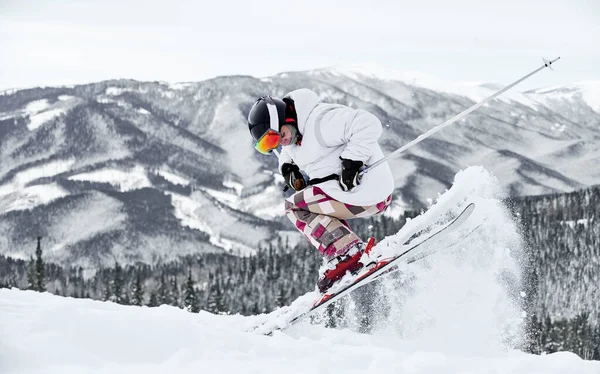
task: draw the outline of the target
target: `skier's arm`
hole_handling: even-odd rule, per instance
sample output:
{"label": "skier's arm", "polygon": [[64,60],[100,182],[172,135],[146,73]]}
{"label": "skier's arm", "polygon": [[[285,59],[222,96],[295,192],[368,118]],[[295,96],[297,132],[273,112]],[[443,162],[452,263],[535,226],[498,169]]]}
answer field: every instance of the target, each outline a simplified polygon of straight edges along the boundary
{"label": "skier's arm", "polygon": [[279,172],[283,175],[282,170],[282,166],[286,163],[293,163],[293,161],[291,157],[286,150],[285,146],[284,148],[283,146],[279,156],[279,164],[278,168]]}
{"label": "skier's arm", "polygon": [[333,110],[325,115],[318,125],[317,133],[320,133],[320,141],[324,142],[327,147],[336,147],[346,144],[346,147],[341,155],[341,158],[350,160],[361,161],[365,163],[369,159],[382,132],[382,125],[378,118],[372,114],[362,109],[354,110],[347,107]]}
{"label": "skier's arm", "polygon": [[346,123],[345,130],[347,142],[347,146],[341,155],[341,158],[350,160],[361,161],[365,164],[371,156],[379,138],[382,133],[382,126],[380,120],[374,115],[364,110],[360,109],[353,112],[355,112],[351,119]]}

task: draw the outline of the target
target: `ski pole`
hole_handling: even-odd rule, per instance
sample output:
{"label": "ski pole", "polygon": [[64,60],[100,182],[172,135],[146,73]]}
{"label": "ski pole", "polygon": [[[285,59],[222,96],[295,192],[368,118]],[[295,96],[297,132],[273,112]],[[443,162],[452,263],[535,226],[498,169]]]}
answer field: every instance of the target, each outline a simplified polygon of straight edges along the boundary
{"label": "ski pole", "polygon": [[367,173],[370,170],[392,158],[402,153],[408,149],[442,129],[459,120],[480,107],[489,101],[497,97],[506,91],[547,67],[552,70],[551,65],[561,58],[559,57],[551,61],[543,58],[544,65],[505,87],[488,97],[439,125],[431,129],[392,153],[385,157],[370,165],[366,166],[361,170],[361,174]]}
{"label": "ski pole", "polygon": [[[278,160],[280,157],[280,153],[276,150],[278,149],[274,149],[272,150],[273,154],[277,157]],[[283,190],[283,192],[286,192],[289,188],[290,187],[286,185],[288,184],[285,184]]]}

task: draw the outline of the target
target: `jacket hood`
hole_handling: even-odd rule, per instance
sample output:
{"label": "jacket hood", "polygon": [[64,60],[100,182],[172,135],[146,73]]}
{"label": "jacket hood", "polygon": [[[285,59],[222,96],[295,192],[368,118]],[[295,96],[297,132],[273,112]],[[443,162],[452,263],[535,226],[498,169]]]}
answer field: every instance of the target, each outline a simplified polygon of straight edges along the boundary
{"label": "jacket hood", "polygon": [[319,101],[318,95],[313,91],[309,89],[303,88],[305,89],[299,89],[291,92],[284,96],[293,100],[296,111],[298,123],[298,129],[303,135],[306,122],[309,116],[313,110],[317,105]]}

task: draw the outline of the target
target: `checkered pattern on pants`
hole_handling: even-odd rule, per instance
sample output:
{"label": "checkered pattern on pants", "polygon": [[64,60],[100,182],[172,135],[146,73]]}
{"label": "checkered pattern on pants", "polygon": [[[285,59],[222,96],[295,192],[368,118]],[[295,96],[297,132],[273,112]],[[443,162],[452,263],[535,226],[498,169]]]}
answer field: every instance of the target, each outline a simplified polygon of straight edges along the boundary
{"label": "checkered pattern on pants", "polygon": [[287,198],[285,202],[286,215],[301,233],[302,232],[312,245],[316,247],[323,256],[328,260],[344,254],[353,246],[361,242],[360,238],[353,232],[346,221],[348,219],[373,216],[382,212],[391,204],[391,194],[386,200],[370,206],[356,206],[343,203],[336,200],[326,194],[317,186],[310,186]]}

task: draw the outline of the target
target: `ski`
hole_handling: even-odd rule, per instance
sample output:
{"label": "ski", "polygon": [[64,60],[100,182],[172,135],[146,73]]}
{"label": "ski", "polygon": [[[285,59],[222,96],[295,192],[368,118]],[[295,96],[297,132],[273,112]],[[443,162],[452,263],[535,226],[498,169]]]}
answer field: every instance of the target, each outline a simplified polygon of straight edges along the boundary
{"label": "ski", "polygon": [[[340,289],[330,293],[323,294],[313,305],[309,310],[298,315],[293,318],[284,326],[276,327],[264,334],[267,335],[272,335],[275,331],[284,330],[301,321],[323,308],[347,295],[352,291],[396,270],[401,261],[406,260],[407,263],[411,263],[421,259],[427,256],[427,254],[414,258],[407,257],[423,244],[436,237],[443,232],[449,231],[461,225],[470,216],[476,206],[472,203],[464,208],[455,218],[443,226],[430,233],[423,238],[413,236],[403,245],[409,247],[399,255],[393,257],[380,260],[375,264],[369,267],[364,268],[362,272],[359,272],[354,280],[349,284],[344,286]],[[371,248],[374,242],[370,241]],[[367,250],[371,250],[369,246]]]}
{"label": "ski", "polygon": [[[423,252],[416,254],[406,260],[405,264],[411,264],[421,260],[436,252],[437,251],[430,251],[428,252]],[[381,276],[388,275],[397,271],[400,270],[400,266],[393,266],[393,267],[383,272],[379,272],[367,283],[370,283],[375,280],[379,279]],[[480,228],[487,219],[484,219],[482,222],[473,228],[468,232],[460,236],[460,240],[464,239],[471,235],[474,232]],[[445,249],[450,248],[458,244],[458,240],[452,243],[444,246]]]}

